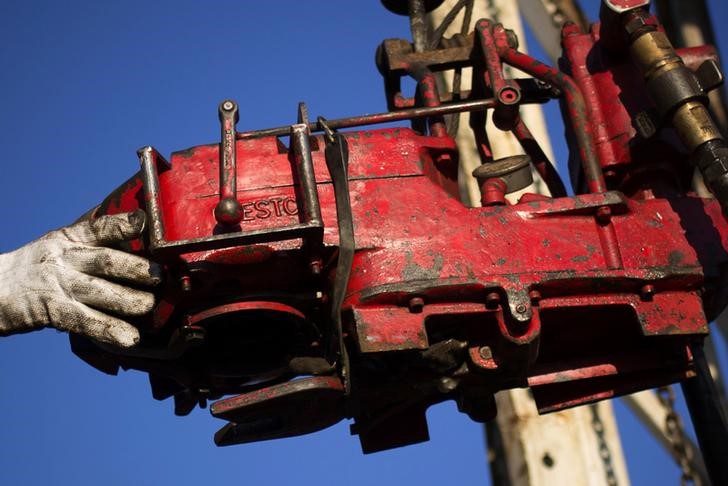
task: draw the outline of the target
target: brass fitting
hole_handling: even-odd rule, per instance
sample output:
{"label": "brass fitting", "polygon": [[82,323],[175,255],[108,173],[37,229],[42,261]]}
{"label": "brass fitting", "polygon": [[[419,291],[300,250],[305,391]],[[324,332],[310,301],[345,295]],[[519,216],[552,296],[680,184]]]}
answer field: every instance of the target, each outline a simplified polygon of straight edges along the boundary
{"label": "brass fitting", "polygon": [[[659,31],[654,21],[643,8],[626,12],[621,15],[622,26],[628,37],[628,51],[633,61],[644,77],[649,94],[656,107],[662,122],[670,123],[686,148],[690,151],[692,160],[700,170],[707,185],[720,202],[724,215],[728,218],[728,147],[707,109],[707,92],[715,83],[698,80],[698,76],[687,68],[664,33]],[[705,77],[723,80],[717,67],[706,62],[697,72]]]}
{"label": "brass fitting", "polygon": [[647,81],[654,76],[665,72],[680,66],[683,62],[676,52],[664,33],[659,31],[647,31],[637,37],[630,46],[629,50],[633,61],[643,74]]}
{"label": "brass fitting", "polygon": [[683,104],[676,109],[672,118],[672,124],[685,147],[692,153],[700,146],[706,142],[712,140],[720,139],[721,135],[715,123],[709,113],[705,105],[700,102],[694,101],[690,101]]}

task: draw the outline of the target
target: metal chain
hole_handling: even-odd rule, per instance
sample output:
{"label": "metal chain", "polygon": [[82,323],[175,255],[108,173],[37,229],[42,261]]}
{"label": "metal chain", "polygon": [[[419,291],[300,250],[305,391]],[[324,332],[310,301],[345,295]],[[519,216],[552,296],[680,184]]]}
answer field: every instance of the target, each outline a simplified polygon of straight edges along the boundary
{"label": "metal chain", "polygon": [[671,442],[672,448],[681,469],[681,485],[686,485],[691,484],[699,486],[701,483],[698,476],[692,468],[692,461],[694,457],[694,451],[691,445],[686,439],[685,433],[682,421],[674,408],[675,396],[673,389],[669,386],[657,388],[656,392],[658,399],[666,410],[665,428],[667,436]]}
{"label": "metal chain", "polygon": [[591,424],[597,438],[598,452],[604,468],[606,479],[606,484],[609,486],[617,486],[618,483],[612,459],[612,454],[605,436],[605,428],[599,413],[598,404],[593,404],[589,406],[592,416]]}

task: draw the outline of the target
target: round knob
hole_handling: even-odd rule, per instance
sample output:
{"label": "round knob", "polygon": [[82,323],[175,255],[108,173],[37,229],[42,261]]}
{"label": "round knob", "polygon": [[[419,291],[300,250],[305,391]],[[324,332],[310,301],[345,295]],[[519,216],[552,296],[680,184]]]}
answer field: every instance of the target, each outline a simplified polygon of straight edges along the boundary
{"label": "round knob", "polygon": [[228,198],[224,198],[219,201],[215,208],[214,213],[216,219],[221,225],[232,226],[239,224],[243,218],[243,212],[242,207],[236,199]]}
{"label": "round knob", "polygon": [[526,187],[532,183],[533,179],[530,166],[531,161],[529,156],[525,155],[517,155],[499,159],[482,165],[476,168],[472,174],[478,179],[481,184],[488,179],[495,178],[499,178],[503,180],[507,186],[506,193],[511,193],[517,191]]}

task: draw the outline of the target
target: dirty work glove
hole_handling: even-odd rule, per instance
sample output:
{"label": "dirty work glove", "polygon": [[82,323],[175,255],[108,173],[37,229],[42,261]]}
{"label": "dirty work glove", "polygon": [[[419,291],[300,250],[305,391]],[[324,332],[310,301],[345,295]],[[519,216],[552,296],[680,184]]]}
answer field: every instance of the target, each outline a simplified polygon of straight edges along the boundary
{"label": "dirty work glove", "polygon": [[161,281],[161,268],[156,264],[138,256],[103,246],[117,243],[138,237],[143,229],[145,218],[143,211],[108,216],[103,216],[54,231],[12,252],[0,255],[0,335],[27,332],[47,326],[84,335],[93,339],[123,347],[134,346],[139,340],[139,331],[130,324],[112,315],[135,316],[149,313],[155,303],[151,293],[131,288],[119,282],[128,282],[136,285],[151,286]]}

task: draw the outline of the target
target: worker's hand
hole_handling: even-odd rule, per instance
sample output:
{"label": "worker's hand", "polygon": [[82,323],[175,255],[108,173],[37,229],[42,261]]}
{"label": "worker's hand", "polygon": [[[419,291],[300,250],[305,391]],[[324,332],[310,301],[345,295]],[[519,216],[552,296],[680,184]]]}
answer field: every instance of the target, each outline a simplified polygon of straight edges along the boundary
{"label": "worker's hand", "polygon": [[145,218],[144,212],[139,210],[131,213],[100,217],[54,231],[12,252],[0,255],[0,335],[26,332],[48,326],[84,335],[96,340],[124,347],[134,346],[139,340],[139,331],[127,322],[111,315],[135,316],[150,313],[155,300],[151,293],[125,286],[123,282],[147,287],[158,284],[161,279],[161,268],[156,264],[138,256],[103,246],[137,238],[143,229]]}

